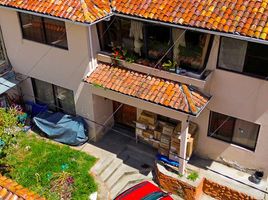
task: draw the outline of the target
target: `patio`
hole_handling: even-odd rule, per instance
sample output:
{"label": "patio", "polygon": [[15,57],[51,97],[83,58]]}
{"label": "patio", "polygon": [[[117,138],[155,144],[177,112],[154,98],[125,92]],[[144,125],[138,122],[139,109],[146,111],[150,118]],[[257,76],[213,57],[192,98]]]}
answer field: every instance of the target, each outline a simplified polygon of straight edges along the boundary
{"label": "patio", "polygon": [[[135,143],[134,133],[130,131],[117,126],[108,132],[99,142],[87,144],[79,148],[101,159],[104,157],[113,156],[117,159],[122,160],[124,165],[136,170],[139,173],[143,175],[145,179],[155,180],[155,173],[154,171],[156,150],[142,143]],[[227,166],[215,161],[203,159],[196,156],[193,156],[187,166],[187,169],[198,171],[199,177],[203,177],[220,185],[229,188],[256,198],[257,199],[267,199],[267,195],[268,187],[267,180],[263,180],[259,185],[254,184],[248,181],[249,174]],[[136,182],[134,181],[130,184],[125,184],[122,189],[127,189],[135,183],[144,179],[138,179]],[[204,194],[200,199],[211,198]],[[121,176],[115,183],[120,185]],[[106,165],[111,167],[112,161],[111,161]]]}

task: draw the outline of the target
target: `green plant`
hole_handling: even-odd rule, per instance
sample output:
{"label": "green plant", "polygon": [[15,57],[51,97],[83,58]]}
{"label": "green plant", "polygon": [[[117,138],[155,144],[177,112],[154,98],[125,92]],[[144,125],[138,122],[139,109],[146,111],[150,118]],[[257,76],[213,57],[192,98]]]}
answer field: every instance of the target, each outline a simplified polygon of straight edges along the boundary
{"label": "green plant", "polygon": [[169,60],[167,61],[162,64],[162,68],[166,70],[175,69],[175,68],[177,64],[177,62],[176,61],[172,62],[173,61]]}
{"label": "green plant", "polygon": [[11,167],[11,169],[8,173],[4,174],[16,181],[23,186],[28,188],[49,200],[60,200],[62,195],[66,195],[59,192],[66,188],[68,191],[68,198],[71,192],[71,199],[88,199],[89,194],[94,192],[97,190],[97,186],[92,176],[88,173],[89,169],[93,166],[96,160],[95,158],[83,152],[75,150],[65,145],[58,145],[40,137],[30,133],[31,134],[20,134],[17,140],[17,145],[13,145],[8,148],[8,153],[4,160],[7,165]]}
{"label": "green plant", "polygon": [[126,62],[133,63],[137,60],[137,57],[133,54],[127,52],[125,56],[125,58]]}
{"label": "green plant", "polygon": [[183,174],[179,173],[178,174],[178,175],[181,179],[183,176]]}
{"label": "green plant", "polygon": [[192,171],[187,177],[188,180],[194,181],[199,178],[199,174],[195,171]]}

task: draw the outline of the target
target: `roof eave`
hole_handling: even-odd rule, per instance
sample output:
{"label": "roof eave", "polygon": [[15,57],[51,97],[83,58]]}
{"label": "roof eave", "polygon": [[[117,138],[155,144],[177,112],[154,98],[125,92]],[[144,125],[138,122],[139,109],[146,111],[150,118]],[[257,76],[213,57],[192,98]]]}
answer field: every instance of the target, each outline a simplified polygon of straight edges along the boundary
{"label": "roof eave", "polygon": [[90,26],[94,25],[99,22],[107,19],[114,15],[115,14],[111,12],[102,18],[99,19],[95,21],[90,23],[86,22],[83,22],[75,21],[65,18],[58,17],[47,14],[37,12],[23,9],[19,8],[12,7],[8,6],[0,5],[0,8],[6,9],[14,11],[23,13],[30,14],[42,17],[44,17],[48,18],[65,22],[73,23],[73,24],[85,26]]}
{"label": "roof eave", "polygon": [[116,16],[117,16],[131,19],[141,21],[158,24],[162,25],[169,26],[182,29],[195,31],[205,33],[232,38],[246,41],[251,42],[253,42],[268,45],[268,41],[255,38],[252,38],[247,36],[243,36],[238,34],[232,33],[228,33],[217,31],[199,28],[182,25],[166,22],[162,22],[162,21],[144,18],[137,16],[125,14],[118,13],[120,12],[113,11],[115,17]]}

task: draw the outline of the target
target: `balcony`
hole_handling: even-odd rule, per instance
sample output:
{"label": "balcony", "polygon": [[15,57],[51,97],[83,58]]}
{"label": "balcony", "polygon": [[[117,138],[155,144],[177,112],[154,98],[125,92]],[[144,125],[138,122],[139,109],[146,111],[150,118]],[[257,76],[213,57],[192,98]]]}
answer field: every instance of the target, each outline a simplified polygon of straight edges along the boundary
{"label": "balcony", "polygon": [[[154,66],[144,65],[136,63],[128,62],[125,60],[120,59],[116,59],[117,64],[118,64],[128,69],[130,69],[139,72],[166,79],[174,81],[183,83],[194,86],[200,89],[204,89],[206,85],[212,74],[210,70],[205,70],[201,73],[199,74],[191,72],[184,70],[184,71],[180,73],[170,72],[172,71],[167,71],[155,68]],[[114,61],[113,57],[107,53],[101,52],[97,54],[97,60],[101,62],[109,63],[113,63]]]}

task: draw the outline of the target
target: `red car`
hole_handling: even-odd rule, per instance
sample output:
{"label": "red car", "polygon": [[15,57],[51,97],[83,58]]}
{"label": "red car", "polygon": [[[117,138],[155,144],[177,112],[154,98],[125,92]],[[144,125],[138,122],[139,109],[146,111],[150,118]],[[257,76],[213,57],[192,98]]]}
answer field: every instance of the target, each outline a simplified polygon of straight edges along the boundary
{"label": "red car", "polygon": [[119,195],[113,200],[172,200],[174,199],[170,197],[168,193],[164,192],[158,187],[148,181],[144,181],[130,188]]}

